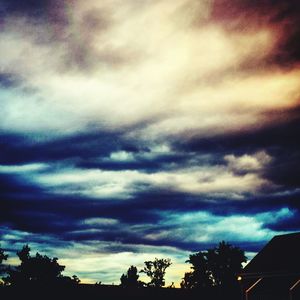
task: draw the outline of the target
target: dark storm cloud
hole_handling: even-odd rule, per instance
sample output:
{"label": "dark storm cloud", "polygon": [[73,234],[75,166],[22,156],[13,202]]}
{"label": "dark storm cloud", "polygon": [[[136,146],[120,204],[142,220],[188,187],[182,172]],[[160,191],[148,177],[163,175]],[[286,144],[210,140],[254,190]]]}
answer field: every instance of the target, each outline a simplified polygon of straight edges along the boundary
{"label": "dark storm cloud", "polygon": [[[56,210],[51,211],[47,211],[47,207],[46,202],[50,200],[44,192],[43,190],[36,186],[25,182],[16,176],[1,174],[0,178],[1,182],[1,190],[0,194],[1,200],[0,223],[9,226],[14,229],[23,230],[30,232],[52,233],[57,231],[57,226],[51,226],[58,222],[63,215],[56,214]],[[66,220],[66,216],[62,217]]]}
{"label": "dark storm cloud", "polygon": [[[15,135],[2,135],[1,158],[1,164],[22,164],[36,162],[57,162],[61,161],[70,166],[79,166],[83,168],[101,167],[115,170],[135,168],[153,172],[159,165],[180,164],[180,157],[208,153],[214,153],[206,163],[211,164],[224,164],[223,158],[225,154],[232,153],[239,155],[246,153],[252,153],[260,149],[266,149],[274,158],[269,167],[264,171],[266,176],[282,187],[273,195],[267,194],[255,197],[249,195],[241,202],[224,197],[223,201],[219,201],[210,195],[194,195],[160,189],[153,190],[151,186],[146,187],[145,191],[135,193],[131,199],[124,200],[108,199],[104,201],[95,200],[80,196],[62,196],[51,193],[51,189],[46,191],[40,187],[26,181],[17,175],[7,174],[1,174],[1,200],[2,208],[1,219],[4,224],[9,224],[15,229],[38,233],[56,234],[68,240],[86,240],[90,239],[112,241],[124,238],[128,242],[146,243],[143,237],[136,233],[124,232],[115,225],[111,228],[107,227],[103,233],[83,231],[92,228],[81,223],[85,219],[101,217],[116,219],[121,223],[130,226],[134,224],[155,223],[163,219],[156,212],[171,211],[181,213],[196,211],[208,211],[217,216],[229,216],[233,214],[245,214],[254,215],[264,211],[280,209],[286,207],[298,210],[299,206],[298,201],[299,193],[288,190],[299,187],[297,172],[298,168],[290,168],[299,164],[299,147],[297,141],[297,134],[299,130],[299,121],[297,119],[283,124],[279,124],[239,135],[230,135],[203,139],[196,138],[184,143],[174,143],[172,150],[179,155],[155,158],[147,162],[139,161],[131,164],[122,162],[107,162],[91,163],[97,157],[109,157],[110,153],[121,150],[137,154],[142,151],[151,151],[127,141],[122,141],[119,134],[98,133],[74,136],[54,141],[36,143]],[[288,230],[287,222],[282,221],[275,229]],[[168,243],[163,241],[151,241],[151,244]],[[172,241],[172,245],[179,246],[180,242]],[[190,246],[185,243],[185,248],[192,247],[192,242]],[[293,229],[298,223],[294,220]],[[280,195],[280,190],[286,191]],[[275,228],[273,223],[269,228]],[[188,161],[182,160],[183,165]]]}
{"label": "dark storm cloud", "polygon": [[[171,232],[178,228],[173,225],[163,225],[164,218],[161,212],[181,214],[202,211],[210,212],[212,216],[224,218],[233,215],[255,215],[265,211],[274,211],[279,210],[283,207],[299,207],[297,200],[299,194],[289,196],[259,197],[255,199],[249,199],[238,203],[229,199],[225,199],[217,205],[209,199],[202,199],[185,194],[157,191],[137,194],[133,199],[124,201],[113,199],[102,201],[81,197],[59,196],[46,193],[40,189],[29,184],[19,183],[13,178],[7,179],[12,176],[6,176],[2,182],[6,189],[2,189],[1,199],[1,223],[13,229],[38,234],[55,236],[67,241],[100,241],[157,246],[171,246],[193,251],[202,247],[208,247],[207,243],[188,241],[183,241],[177,238],[164,238],[152,240],[145,237],[163,230]],[[288,230],[284,220],[276,225],[266,223],[266,228],[281,230]],[[100,223],[94,222],[88,223],[87,221],[95,218],[116,220],[116,222]],[[17,193],[19,189],[32,195],[21,200]],[[253,249],[258,249],[260,242],[246,244]],[[14,188],[16,194],[10,192]],[[298,224],[294,220],[292,224]],[[157,228],[152,226],[158,224]]]}
{"label": "dark storm cloud", "polygon": [[[61,162],[66,165],[72,165],[79,168],[88,169],[119,170],[142,170],[149,172],[161,169],[175,168],[187,163],[194,157],[190,153],[178,152],[169,153],[155,154],[151,155],[151,150],[147,145],[142,145],[137,141],[123,138],[123,132],[113,132],[97,131],[93,133],[80,133],[67,137],[59,138],[52,140],[33,141],[26,136],[18,135],[14,134],[0,133],[0,143],[1,147],[0,156],[0,164],[8,165],[11,164],[26,164],[36,162],[47,162],[57,163]],[[111,153],[122,151],[133,155],[135,159],[128,161],[122,161],[110,159]],[[213,157],[201,159],[203,163],[212,163]]]}
{"label": "dark storm cloud", "polygon": [[[84,220],[92,218],[113,218],[129,224],[157,221],[157,217],[150,210],[146,210],[142,207],[137,206],[134,209],[134,202],[127,203],[114,199],[102,201],[81,197],[62,196],[50,194],[33,185],[28,183],[20,182],[13,176],[9,175],[1,176],[1,204],[0,219],[2,224],[9,224],[13,229],[26,231],[36,233],[58,234],[62,237],[69,236],[68,232],[83,229],[88,229],[91,227],[82,223]],[[79,238],[82,234],[78,233],[72,235],[74,239]],[[110,236],[110,231],[106,231],[106,235]],[[22,197],[18,196],[22,191]],[[114,233],[111,238],[114,240]],[[112,233],[114,228],[111,228]]]}
{"label": "dark storm cloud", "polygon": [[[75,231],[81,229],[89,229],[90,226],[81,222],[87,219],[96,218],[112,218],[127,224],[142,224],[145,222],[156,222],[159,218],[156,213],[157,207],[154,206],[158,199],[146,206],[142,199],[138,199],[128,202],[113,199],[104,201],[94,200],[88,198],[67,196],[63,197],[46,193],[38,188],[24,183],[20,184],[11,178],[8,180],[9,176],[2,177],[6,180],[0,181],[5,185],[5,189],[1,189],[1,204],[2,208],[0,214],[2,223],[8,224],[15,229],[38,233],[59,234],[63,236],[69,231]],[[28,196],[21,199],[17,192],[22,190]],[[82,235],[78,233],[72,237],[81,236]]]}
{"label": "dark storm cloud", "polygon": [[[300,214],[300,207],[297,212],[293,218],[285,219],[278,222],[268,225],[267,223],[266,227],[276,231],[299,231],[300,225],[299,212]],[[299,195],[298,196],[299,198]]]}
{"label": "dark storm cloud", "polygon": [[279,45],[278,53],[275,57],[275,61],[282,65],[297,63],[300,61],[300,31],[298,25],[300,21],[300,5],[299,1],[295,0],[281,1],[266,1],[269,5],[270,10],[275,6],[279,7],[277,13],[274,17],[274,23],[281,22],[284,24],[283,29],[284,33],[283,36],[282,41]]}
{"label": "dark storm cloud", "polygon": [[2,199],[5,195],[6,196],[14,194],[18,196],[22,196],[20,194],[21,192],[23,196],[27,194],[27,195],[35,192],[39,193],[41,190],[38,186],[32,185],[15,175],[0,174],[0,188]]}
{"label": "dark storm cloud", "polygon": [[[141,186],[132,187],[135,191],[129,200],[108,198],[103,201],[81,196],[64,196],[52,193],[51,188],[46,190],[15,174],[1,174],[1,223],[15,230],[56,236],[67,241],[102,241],[163,246],[168,245],[191,251],[209,244],[192,241],[182,241],[178,238],[163,238],[152,240],[144,237],[160,231],[172,231],[171,225],[162,225],[164,218],[160,213],[167,212],[182,214],[198,211],[206,211],[217,217],[225,218],[234,215],[243,215],[254,216],[263,212],[280,210],[286,207],[296,212],[293,217],[274,224],[265,223],[265,228],[280,231],[296,230],[298,225],[297,218],[299,210],[299,193],[292,190],[299,187],[297,172],[298,168],[290,168],[299,164],[299,147],[297,141],[297,135],[299,131],[299,119],[293,120],[237,135],[225,135],[208,138],[196,138],[183,142],[173,142],[172,153],[164,156],[131,162],[95,160],[98,158],[109,158],[112,152],[123,151],[137,155],[141,153],[152,153],[150,148],[122,138],[122,133],[99,132],[88,134],[80,134],[56,140],[36,142],[21,136],[1,134],[1,164],[22,165],[35,162],[49,163],[48,172],[57,163],[61,162],[64,166],[116,170],[138,169],[150,172],[161,169],[175,168],[179,165],[187,165],[191,157],[195,160],[198,155],[207,159],[197,161],[207,166],[224,165],[224,155],[229,154],[241,155],[265,149],[273,158],[270,165],[263,171],[265,176],[281,187],[273,194],[263,194],[259,196],[245,195],[245,199],[237,201],[224,194],[222,201],[209,194],[195,195],[145,186],[141,192]],[[117,221],[117,223],[108,225],[90,225],[83,222],[93,218],[109,218]],[[248,249],[258,249],[260,242],[247,242]],[[143,226],[145,227],[138,232],[134,226]],[[159,228],[152,228],[150,224],[160,224]]]}
{"label": "dark storm cloud", "polygon": [[24,17],[30,19],[34,22],[35,21],[41,21],[45,23],[54,23],[62,25],[65,24],[66,18],[65,20],[64,11],[65,1],[49,0],[45,0],[41,1],[37,0],[28,0],[24,1],[20,0],[0,0],[0,15],[4,21],[6,17],[14,16],[17,17]]}
{"label": "dark storm cloud", "polygon": [[0,163],[5,164],[19,164],[40,161],[56,161],[79,158],[85,159],[104,156],[121,147],[120,143],[121,133],[101,132],[96,132],[89,134],[80,134],[56,139],[48,141],[31,141],[31,139],[23,135],[18,135],[2,133],[0,138],[1,144]]}
{"label": "dark storm cloud", "polygon": [[242,1],[236,0],[218,0],[214,1],[212,15],[216,20],[224,21],[222,20],[230,21],[230,19],[234,19],[238,18],[241,20],[242,18],[247,19],[251,18],[252,24],[248,24],[251,26],[256,26],[260,24],[268,22],[271,23],[276,23],[287,20],[289,25],[295,22],[299,18],[299,14],[300,6],[298,0],[288,0],[284,1],[280,0],[246,0]]}
{"label": "dark storm cloud", "polygon": [[258,149],[265,149],[268,151],[275,151],[281,149],[288,149],[286,150],[298,149],[299,145],[298,144],[297,137],[300,127],[300,111],[298,108],[295,110],[283,112],[281,117],[277,121],[275,117],[274,122],[261,127],[259,125],[255,128],[248,129],[241,132],[216,135],[205,137],[198,137],[195,135],[188,139],[178,140],[174,141],[174,146],[185,151],[207,152],[215,154],[233,152],[237,154],[241,154],[247,152],[252,152]]}
{"label": "dark storm cloud", "polygon": [[[170,164],[172,164],[172,169],[176,169],[176,166],[181,167],[184,163],[188,164],[189,157],[184,154],[169,154],[161,155],[156,157],[148,158],[143,156],[143,152],[141,152],[134,160],[130,162],[126,161],[122,162],[123,161],[103,160],[95,160],[95,157],[90,159],[86,159],[78,162],[76,164],[77,167],[91,169],[114,170],[139,170],[143,171],[147,173],[156,171],[161,170],[166,170],[170,168]],[[130,151],[126,153],[131,153]]]}
{"label": "dark storm cloud", "polygon": [[268,167],[264,170],[264,176],[276,184],[280,185],[284,188],[292,188],[299,187],[300,152],[300,148],[298,140],[298,136],[300,131],[299,109],[290,112],[287,117],[284,123],[280,120],[269,125],[261,128],[249,130],[241,133],[215,136],[202,138],[202,137],[197,138],[196,136],[186,141],[178,141],[174,142],[174,147],[186,152],[207,153],[214,153],[215,162],[224,163],[223,157],[225,154],[232,153],[236,155],[241,155],[245,153],[253,153],[262,149],[272,156],[272,160]]}
{"label": "dark storm cloud", "polygon": [[299,148],[296,149],[292,149],[292,152],[286,149],[279,152],[281,152],[274,160],[266,171],[265,176],[271,180],[275,183],[285,187],[286,188],[298,188],[300,185],[300,161]]}
{"label": "dark storm cloud", "polygon": [[212,196],[207,195],[203,196],[193,196],[182,193],[172,193],[165,191],[165,193],[161,192],[156,192],[140,195],[141,199],[146,199],[146,201],[139,201],[139,197],[129,205],[136,208],[136,212],[151,212],[151,208],[155,211],[171,211],[180,213],[184,213],[196,211],[207,211],[217,216],[244,215],[242,214],[253,215],[270,210],[270,211],[279,210],[285,206],[296,210],[300,210],[300,205],[298,201],[300,195],[300,191],[296,191],[289,194],[288,192],[284,193],[279,193],[256,196],[250,196],[240,202],[234,199],[223,197],[221,202]]}
{"label": "dark storm cloud", "polygon": [[38,1],[40,0],[29,0],[25,1],[19,0],[1,0],[0,3],[1,10],[7,14],[18,12],[19,13],[24,14],[28,13],[30,15],[34,15],[37,13],[42,14],[40,13],[46,12],[49,7],[56,1],[50,0]]}

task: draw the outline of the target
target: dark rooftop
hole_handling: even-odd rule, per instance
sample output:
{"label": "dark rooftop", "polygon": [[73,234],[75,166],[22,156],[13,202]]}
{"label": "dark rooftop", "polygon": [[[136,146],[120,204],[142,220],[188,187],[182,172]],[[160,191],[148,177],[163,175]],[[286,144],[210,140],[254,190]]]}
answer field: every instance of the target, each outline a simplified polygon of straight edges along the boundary
{"label": "dark rooftop", "polygon": [[300,273],[300,232],[296,233],[275,236],[249,263],[244,269],[243,272],[245,274],[262,274],[269,273],[273,274],[292,273]]}

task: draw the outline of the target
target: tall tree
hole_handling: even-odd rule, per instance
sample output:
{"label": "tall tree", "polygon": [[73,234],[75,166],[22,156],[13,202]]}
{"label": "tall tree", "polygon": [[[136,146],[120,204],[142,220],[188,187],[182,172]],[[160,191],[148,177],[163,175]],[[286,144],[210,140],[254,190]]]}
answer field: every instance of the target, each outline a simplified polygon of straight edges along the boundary
{"label": "tall tree", "polygon": [[233,246],[223,241],[215,248],[207,251],[207,255],[208,267],[211,271],[213,276],[214,281],[214,285],[222,287],[229,287],[237,284],[237,274],[241,272],[242,268],[242,263],[248,261],[243,250],[237,247]]}
{"label": "tall tree", "polygon": [[237,283],[236,276],[242,269],[242,263],[247,261],[243,250],[242,250],[223,241],[216,247],[205,251],[190,255],[188,262],[192,264],[191,272],[186,273],[181,284],[181,288],[205,288],[215,286],[225,289],[237,288]]}
{"label": "tall tree", "polygon": [[145,266],[143,270],[140,271],[144,273],[149,277],[150,277],[150,281],[147,285],[150,287],[154,287],[159,288],[164,286],[165,285],[165,281],[164,277],[166,272],[166,269],[172,264],[170,259],[157,259],[156,257],[154,261],[145,261]]}
{"label": "tall tree", "polygon": [[185,261],[193,265],[191,266],[192,272],[186,272],[182,282],[181,283],[181,287],[184,288],[204,288],[211,287],[213,284],[213,278],[211,270],[209,268],[209,264],[207,259],[206,252],[197,252],[199,253],[189,255],[189,260]]}
{"label": "tall tree", "polygon": [[136,267],[135,266],[131,266],[127,271],[127,273],[122,275],[120,279],[121,283],[121,286],[127,288],[137,288],[142,286],[143,284],[142,282],[138,280],[139,278],[138,272]]}

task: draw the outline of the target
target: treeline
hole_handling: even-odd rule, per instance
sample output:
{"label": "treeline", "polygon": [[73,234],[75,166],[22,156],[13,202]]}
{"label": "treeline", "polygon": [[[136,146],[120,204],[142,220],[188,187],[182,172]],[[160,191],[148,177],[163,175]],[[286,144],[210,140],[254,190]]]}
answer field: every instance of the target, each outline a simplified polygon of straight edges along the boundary
{"label": "treeline", "polygon": [[58,262],[58,257],[50,258],[46,255],[42,255],[37,252],[35,256],[31,256],[30,249],[28,245],[24,245],[22,249],[16,253],[20,261],[20,264],[16,266],[7,266],[3,264],[3,261],[8,259],[8,255],[4,253],[4,250],[0,248],[0,275],[2,275],[2,284],[12,286],[39,285],[50,285],[54,284],[67,285],[75,285],[80,283],[80,279],[74,274],[72,277],[61,275],[65,268],[65,266],[60,265]]}
{"label": "treeline", "polygon": [[[182,290],[208,291],[213,289],[226,292],[239,293],[239,285],[237,279],[237,275],[242,271],[242,263],[247,261],[243,250],[223,241],[217,247],[203,251],[191,254],[186,262],[192,265],[189,272],[185,273],[182,279],[181,286]],[[46,285],[75,286],[80,283],[80,279],[75,275],[71,277],[61,274],[65,270],[65,266],[59,264],[57,257],[50,258],[37,252],[34,256],[31,255],[29,246],[25,245],[17,254],[21,264],[14,266],[10,266],[3,263],[9,258],[0,247],[0,274],[2,278],[2,285],[7,286],[37,286]],[[130,266],[126,273],[122,274],[120,278],[120,287],[127,289],[151,288],[161,288],[165,286],[165,276],[167,269],[172,263],[170,259],[166,258],[160,259],[156,258],[152,261],[145,261],[145,265],[143,269],[139,271],[136,266]],[[149,278],[149,282],[146,283],[140,280],[140,273],[146,274]],[[174,283],[168,287],[170,288],[174,287]],[[96,283],[96,285],[101,285],[101,283]]]}

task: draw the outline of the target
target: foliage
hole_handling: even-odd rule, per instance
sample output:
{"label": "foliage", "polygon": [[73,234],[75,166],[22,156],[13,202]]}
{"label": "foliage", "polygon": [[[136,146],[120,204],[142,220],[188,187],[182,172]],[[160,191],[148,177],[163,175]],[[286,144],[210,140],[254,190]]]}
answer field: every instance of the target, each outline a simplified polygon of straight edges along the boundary
{"label": "foliage", "polygon": [[244,251],[237,247],[231,245],[222,241],[217,247],[208,251],[207,255],[207,259],[209,264],[209,268],[212,273],[214,281],[214,285],[219,286],[229,286],[236,283],[236,278],[237,274],[241,272],[242,268],[242,263],[247,261]]}
{"label": "foliage", "polygon": [[166,270],[171,264],[171,260],[169,259],[158,259],[156,257],[154,261],[147,261],[145,263],[144,261],[145,265],[144,269],[140,271],[144,273],[151,279],[149,283],[147,285],[150,287],[154,287],[159,288],[164,286],[165,285],[165,281],[164,277],[166,272]]}
{"label": "foliage", "polygon": [[190,255],[188,262],[192,264],[191,272],[186,273],[181,283],[181,287],[190,289],[197,288],[206,288],[215,286],[228,289],[237,287],[236,275],[242,270],[242,263],[247,261],[244,252],[244,251],[223,241],[216,247],[205,251]]}
{"label": "foliage", "polygon": [[82,281],[75,275],[71,276],[73,277],[65,276],[60,276],[58,277],[58,281],[60,284],[61,285],[67,286],[76,285],[80,283]]}
{"label": "foliage", "polygon": [[137,279],[139,279],[139,277],[138,272],[136,267],[135,266],[131,266],[127,271],[127,273],[122,275],[120,279],[121,282],[121,286],[127,288],[135,288],[142,287],[143,285],[143,283]]}
{"label": "foliage", "polygon": [[211,270],[209,268],[209,263],[205,252],[199,252],[195,254],[192,254],[189,256],[189,260],[185,261],[193,265],[192,266],[191,269],[194,271],[186,273],[185,274],[185,275],[182,282],[181,283],[181,287],[190,289],[193,288],[202,288],[211,287],[213,284],[213,279]]}
{"label": "foliage", "polygon": [[[5,254],[3,249],[0,246],[0,275],[4,274],[6,271],[5,265],[4,267],[3,264],[2,264],[5,259],[6,261],[8,257],[9,256]],[[0,278],[0,284],[3,284],[1,280]]]}
{"label": "foliage", "polygon": [[30,256],[30,249],[28,245],[25,245],[17,254],[21,263],[19,266],[9,268],[7,272],[9,274],[5,279],[6,284],[16,285],[37,284],[45,284],[62,283],[60,284],[74,283],[76,284],[80,282],[79,278],[76,276],[72,278],[66,277],[61,274],[65,267],[58,263],[58,257],[50,258],[46,255],[42,255],[38,253],[34,256]]}
{"label": "foliage", "polygon": [[5,259],[6,261],[8,257],[9,256],[4,254],[4,251],[0,246],[0,266]]}

